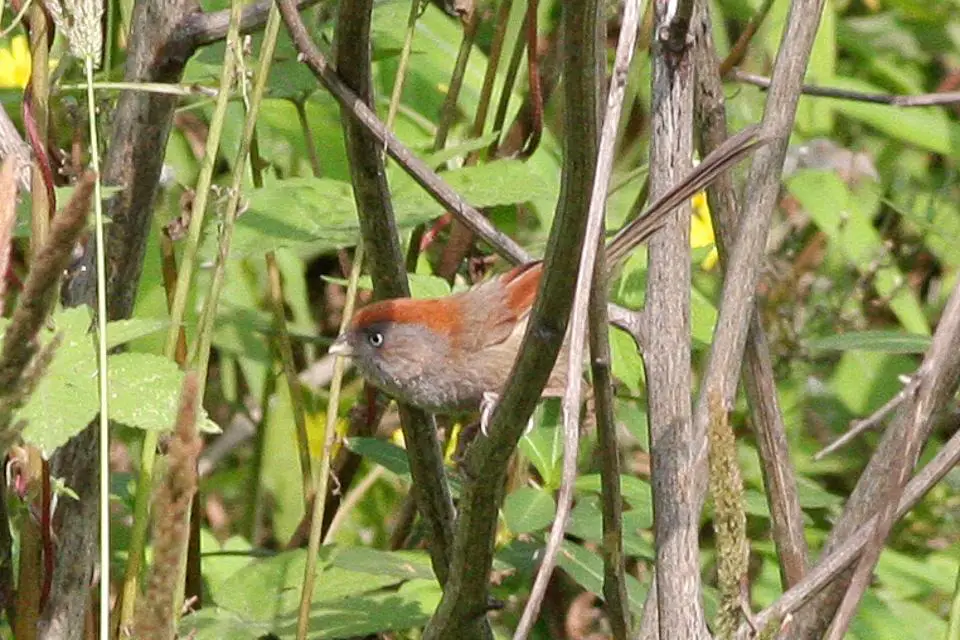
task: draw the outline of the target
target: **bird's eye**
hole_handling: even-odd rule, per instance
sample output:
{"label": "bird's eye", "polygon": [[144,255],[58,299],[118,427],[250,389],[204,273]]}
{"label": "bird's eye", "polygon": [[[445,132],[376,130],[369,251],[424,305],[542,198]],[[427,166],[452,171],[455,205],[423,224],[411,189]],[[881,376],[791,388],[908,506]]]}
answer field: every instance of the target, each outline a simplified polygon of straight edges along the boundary
{"label": "bird's eye", "polygon": [[383,345],[384,339],[382,332],[372,332],[368,334],[367,339],[370,345],[376,348],[378,348]]}

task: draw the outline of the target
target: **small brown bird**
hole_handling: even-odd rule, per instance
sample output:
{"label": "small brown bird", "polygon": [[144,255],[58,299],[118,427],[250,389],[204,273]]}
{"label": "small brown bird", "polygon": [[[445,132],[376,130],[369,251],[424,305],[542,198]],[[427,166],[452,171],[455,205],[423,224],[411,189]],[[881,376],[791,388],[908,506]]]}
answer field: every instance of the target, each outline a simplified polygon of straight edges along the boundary
{"label": "small brown bird", "polygon": [[[356,313],[348,330],[331,345],[330,354],[351,357],[365,379],[391,396],[432,413],[458,413],[483,408],[485,415],[505,384],[521,344],[542,272],[542,261],[524,264],[461,293],[434,299],[391,299],[370,304]],[[706,157],[693,172],[649,207],[648,212],[629,223],[607,245],[608,264],[613,267],[661,226],[670,212],[711,183],[720,174],[763,143],[755,127],[736,134]],[[542,395],[561,396],[565,387],[565,356],[562,350]]]}

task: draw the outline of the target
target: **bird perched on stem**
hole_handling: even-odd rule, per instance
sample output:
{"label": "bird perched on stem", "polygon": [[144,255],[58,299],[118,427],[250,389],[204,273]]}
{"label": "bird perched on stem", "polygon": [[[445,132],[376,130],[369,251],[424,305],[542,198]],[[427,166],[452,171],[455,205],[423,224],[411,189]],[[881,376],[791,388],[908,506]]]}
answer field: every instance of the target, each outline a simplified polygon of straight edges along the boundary
{"label": "bird perched on stem", "polygon": [[[396,399],[433,413],[458,413],[480,409],[485,417],[506,382],[520,347],[542,274],[542,261],[523,264],[463,292],[435,299],[388,299],[371,304],[356,312],[348,328],[331,346],[329,353],[351,358],[366,380]],[[753,127],[740,132],[709,154],[691,173],[652,204],[647,211],[624,226],[606,246],[608,272],[663,225],[671,211],[710,184],[718,176],[765,142]],[[562,396],[566,384],[563,349],[543,391],[545,397]]]}

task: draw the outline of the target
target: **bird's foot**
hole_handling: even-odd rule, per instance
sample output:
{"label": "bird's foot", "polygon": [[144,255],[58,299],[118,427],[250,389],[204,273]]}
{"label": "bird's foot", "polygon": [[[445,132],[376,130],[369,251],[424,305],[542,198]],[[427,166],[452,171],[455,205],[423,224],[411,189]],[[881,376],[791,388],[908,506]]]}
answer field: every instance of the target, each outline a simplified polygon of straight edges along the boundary
{"label": "bird's foot", "polygon": [[[494,392],[484,392],[481,399],[480,406],[480,427],[481,433],[485,436],[489,437],[488,428],[500,399],[499,393]],[[524,430],[524,435],[528,435],[533,430],[533,419],[531,415]]]}

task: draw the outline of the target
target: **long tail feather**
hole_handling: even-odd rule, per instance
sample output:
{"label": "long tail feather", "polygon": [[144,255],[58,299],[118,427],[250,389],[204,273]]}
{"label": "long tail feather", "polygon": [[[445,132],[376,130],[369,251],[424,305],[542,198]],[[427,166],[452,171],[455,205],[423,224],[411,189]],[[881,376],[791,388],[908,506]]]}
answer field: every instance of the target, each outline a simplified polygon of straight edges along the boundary
{"label": "long tail feather", "polygon": [[702,162],[688,175],[649,206],[646,211],[623,227],[607,245],[607,259],[610,266],[614,265],[647,239],[664,225],[669,214],[678,206],[708,186],[722,173],[735,165],[748,155],[770,141],[760,135],[760,126],[754,125],[744,129],[731,137],[704,158]]}

